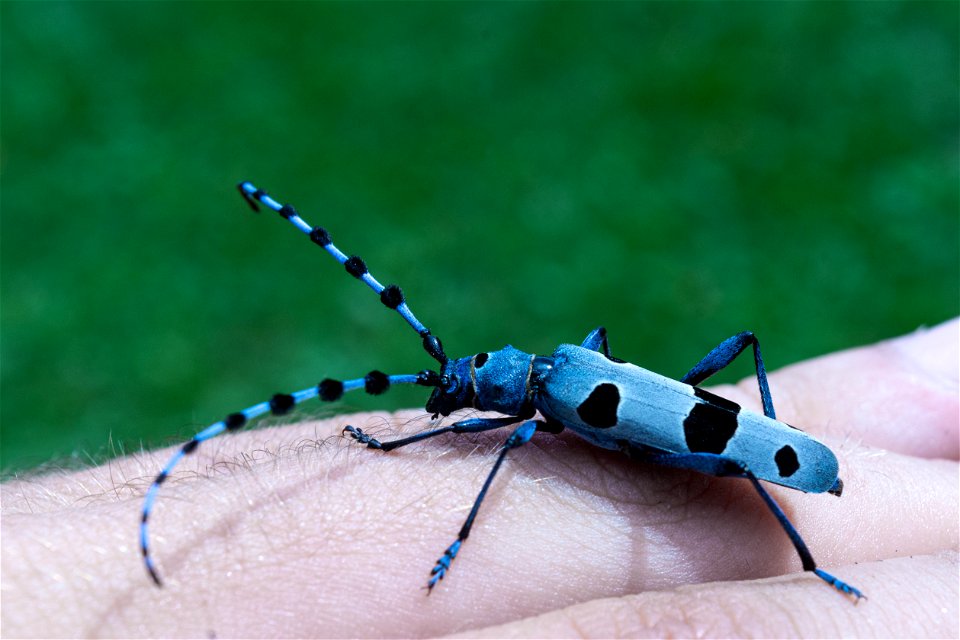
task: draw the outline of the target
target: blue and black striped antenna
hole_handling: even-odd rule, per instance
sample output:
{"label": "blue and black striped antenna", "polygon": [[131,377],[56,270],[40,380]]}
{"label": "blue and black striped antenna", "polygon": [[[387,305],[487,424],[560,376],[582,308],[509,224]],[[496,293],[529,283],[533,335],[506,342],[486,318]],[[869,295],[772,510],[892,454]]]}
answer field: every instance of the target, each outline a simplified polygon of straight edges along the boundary
{"label": "blue and black striped antenna", "polygon": [[[389,375],[373,370],[364,377],[345,381],[325,379],[316,385],[290,394],[278,393],[269,400],[229,415],[199,432],[179,449],[162,469],[146,492],[141,512],[140,546],[146,570],[157,586],[163,584],[150,552],[148,524],[160,486],[167,480],[176,465],[185,457],[193,453],[201,443],[222,433],[241,429],[253,419],[265,414],[284,415],[304,401],[317,397],[324,401],[336,401],[346,392],[362,389],[373,395],[383,394],[392,384],[412,384],[437,388],[441,382],[440,374],[431,370],[424,370],[416,374]],[[395,310],[421,336],[424,350],[443,366],[448,359],[443,350],[440,340],[415,317],[407,305],[401,290],[397,285],[382,286],[369,272],[363,260],[357,256],[348,257],[334,246],[327,231],[320,227],[310,227],[290,205],[281,205],[264,192],[247,181],[237,185],[241,193],[255,211],[259,211],[258,203],[273,209],[307,235],[313,242],[327,250],[352,275],[365,283],[378,294],[384,305]]]}
{"label": "blue and black striped antenna", "polygon": [[405,321],[421,336],[424,350],[443,366],[448,359],[443,350],[440,340],[429,331],[414,315],[407,305],[400,287],[392,284],[385,287],[372,276],[362,258],[358,256],[348,256],[339,250],[332,242],[329,233],[322,227],[312,227],[303,220],[291,205],[287,204],[282,205],[271,197],[263,190],[259,189],[249,182],[240,182],[237,188],[255,212],[259,212],[258,202],[275,211],[311,239],[314,243],[323,248],[340,263],[344,266],[347,272],[367,284],[375,293],[379,294],[382,303],[389,308],[396,310]]}

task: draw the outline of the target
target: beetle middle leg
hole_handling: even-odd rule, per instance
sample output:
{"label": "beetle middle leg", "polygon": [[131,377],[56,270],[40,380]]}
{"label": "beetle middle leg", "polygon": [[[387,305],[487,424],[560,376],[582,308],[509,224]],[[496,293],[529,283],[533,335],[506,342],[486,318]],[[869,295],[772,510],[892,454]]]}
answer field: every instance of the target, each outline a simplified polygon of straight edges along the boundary
{"label": "beetle middle leg", "polygon": [[438,582],[443,579],[451,564],[455,558],[463,542],[468,537],[480,506],[494,478],[502,464],[508,451],[524,444],[529,441],[542,422],[533,420],[529,420],[520,424],[506,440],[494,465],[487,477],[456,539],[445,551],[432,570],[427,587],[429,593]]}
{"label": "beetle middle leg", "polygon": [[427,586],[428,592],[444,577],[461,546],[468,536],[481,504],[508,451],[528,442],[537,430],[556,433],[555,426],[539,420],[528,420],[529,416],[507,416],[496,418],[473,418],[460,421],[448,426],[395,440],[382,442],[371,437],[358,428],[348,425],[342,430],[362,444],[366,444],[370,448],[387,451],[446,433],[479,433],[500,428],[523,421],[506,440],[492,469],[488,475],[456,539],[444,552],[432,570]]}
{"label": "beetle middle leg", "polygon": [[606,328],[601,326],[592,331],[586,338],[580,346],[583,348],[602,352],[607,358],[611,358],[611,355]]}

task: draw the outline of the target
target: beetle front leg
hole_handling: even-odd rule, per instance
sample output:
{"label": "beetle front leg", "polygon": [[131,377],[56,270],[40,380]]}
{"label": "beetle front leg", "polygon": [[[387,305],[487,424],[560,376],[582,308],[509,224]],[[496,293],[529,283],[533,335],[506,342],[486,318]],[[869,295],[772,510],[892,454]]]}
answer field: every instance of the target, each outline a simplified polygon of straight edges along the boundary
{"label": "beetle front leg", "polygon": [[368,448],[388,451],[446,433],[479,433],[504,427],[514,424],[523,418],[512,416],[514,417],[490,418],[475,418],[459,421],[453,424],[430,431],[419,433],[405,438],[384,442],[375,439],[352,425],[347,425],[341,432],[346,433],[362,444],[366,444]]}

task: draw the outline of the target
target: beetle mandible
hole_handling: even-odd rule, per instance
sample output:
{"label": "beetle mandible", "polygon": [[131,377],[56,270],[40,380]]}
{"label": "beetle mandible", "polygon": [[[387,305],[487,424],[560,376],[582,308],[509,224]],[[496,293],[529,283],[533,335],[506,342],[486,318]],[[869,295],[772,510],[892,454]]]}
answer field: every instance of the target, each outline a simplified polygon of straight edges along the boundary
{"label": "beetle mandible", "polygon": [[[147,572],[158,587],[163,585],[150,551],[148,527],[157,492],[179,461],[196,450],[200,443],[224,432],[237,430],[266,412],[281,416],[303,401],[316,397],[327,402],[337,400],[346,392],[362,388],[372,394],[381,394],[394,384],[412,384],[433,388],[425,409],[436,418],[466,408],[501,413],[501,418],[471,418],[404,438],[382,442],[348,424],[342,431],[369,448],[388,451],[445,433],[477,433],[517,425],[505,441],[457,537],[436,562],[427,583],[428,593],[444,578],[470,532],[483,499],[509,451],[528,442],[536,431],[556,434],[567,428],[597,447],[622,451],[635,460],[717,476],[746,477],[790,538],[804,567],[845,595],[863,599],[861,591],[818,568],[805,542],[760,480],[805,492],[842,494],[837,458],[827,446],[800,430],[777,420],[758,341],[751,332],[742,332],[720,343],[678,382],[612,356],[605,328],[596,328],[580,345],[562,344],[549,356],[529,354],[507,345],[503,349],[452,359],[445,354],[441,341],[414,316],[398,285],[383,286],[372,276],[361,258],[340,252],[325,229],[308,225],[290,205],[283,205],[247,181],[236,186],[255,212],[262,205],[275,211],[339,261],[348,272],[376,292],[385,306],[396,311],[421,337],[423,348],[439,365],[439,371],[429,369],[410,375],[388,375],[374,370],[362,378],[344,381],[325,379],[317,385],[289,394],[275,394],[270,400],[229,415],[196,434],[175,453],[148,487],[141,512],[140,545]],[[731,363],[740,353],[752,347],[763,415],[740,409],[739,405],[696,386]]]}

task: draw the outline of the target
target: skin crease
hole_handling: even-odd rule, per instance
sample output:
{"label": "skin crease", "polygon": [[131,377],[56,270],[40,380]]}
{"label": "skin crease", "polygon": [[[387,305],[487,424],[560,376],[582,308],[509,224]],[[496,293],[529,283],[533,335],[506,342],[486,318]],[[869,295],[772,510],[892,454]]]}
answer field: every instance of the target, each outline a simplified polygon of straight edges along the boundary
{"label": "skin crease", "polygon": [[[423,589],[433,564],[457,533],[507,431],[468,436],[444,436],[384,454],[338,436],[343,426],[351,423],[383,439],[428,428],[423,411],[356,415],[242,432],[210,440],[182,462],[160,492],[151,525],[152,548],[166,587],[157,590],[145,575],[136,541],[142,495],[173,449],[128,456],[95,469],[22,477],[2,484],[2,624],[4,637],[403,637],[460,634],[467,637],[830,637],[958,637],[958,324],[956,320],[905,337],[800,363],[771,374],[770,384],[779,417],[825,441],[839,455],[844,496],[807,495],[766,484],[798,529],[821,567],[862,590],[870,598],[857,605],[804,571],[789,541],[747,481],[630,463],[624,456],[590,447],[571,434],[537,434],[529,444],[510,452],[451,571],[428,599]],[[760,408],[755,378],[712,390],[754,410]]]}

